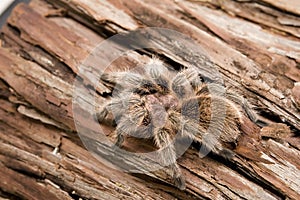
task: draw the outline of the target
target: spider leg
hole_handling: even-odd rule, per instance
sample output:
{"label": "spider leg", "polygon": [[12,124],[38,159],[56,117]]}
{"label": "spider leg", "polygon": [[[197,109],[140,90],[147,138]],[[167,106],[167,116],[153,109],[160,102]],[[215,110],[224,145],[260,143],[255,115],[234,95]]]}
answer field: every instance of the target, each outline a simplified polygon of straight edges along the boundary
{"label": "spider leg", "polygon": [[101,79],[103,81],[111,83],[115,85],[115,88],[114,88],[117,92],[122,91],[121,93],[126,94],[135,93],[143,95],[143,94],[147,94],[154,93],[155,87],[152,85],[154,85],[151,80],[146,79],[140,74],[132,72],[126,71],[124,72],[120,72],[106,73],[102,74]]}
{"label": "spider leg", "polygon": [[203,83],[200,77],[199,76],[199,71],[194,67],[190,66],[190,67],[182,71],[185,75],[187,79],[191,85],[193,87],[194,91],[198,91],[200,87],[201,88],[203,84]]}
{"label": "spider leg", "polygon": [[146,113],[142,111],[137,111],[140,113],[128,113],[128,112],[123,115],[117,123],[117,128],[115,129],[122,130],[122,132],[124,132],[133,136],[139,137],[138,132],[140,131],[140,127],[144,118],[146,114]]}
{"label": "spider leg", "polygon": [[194,93],[191,85],[183,72],[181,71],[180,73],[179,71],[173,79],[171,85],[171,87],[173,91],[179,99],[183,99],[188,97],[191,96],[192,93]]}
{"label": "spider leg", "polygon": [[109,108],[112,103],[113,102],[109,102],[109,103],[97,110],[98,111],[94,114],[94,118],[100,123],[105,124],[110,126],[114,126],[115,124],[115,122],[117,118],[118,117],[114,116],[114,119],[110,120],[111,119],[107,119],[107,116],[110,112]]}
{"label": "spider leg", "polygon": [[[206,113],[211,113],[212,111],[202,109],[208,109],[205,107],[210,107],[209,101],[211,101],[209,97],[201,97],[191,98],[183,101],[182,105],[181,114],[182,114],[181,119],[176,121],[180,121],[181,133],[184,137],[188,137],[202,144],[200,151],[201,157],[205,156],[211,151],[217,154],[229,159],[235,155],[228,149],[224,148],[221,142],[226,138],[223,134],[226,129],[225,134],[231,130],[226,130],[229,126],[225,123],[227,122],[223,115],[219,116],[216,114],[214,119],[211,119],[211,115]],[[219,102],[223,99],[216,99],[218,106],[224,104],[225,108],[227,106],[226,102]],[[228,138],[234,140],[234,139]]]}
{"label": "spider leg", "polygon": [[124,135],[127,134],[127,135],[132,133],[136,131],[137,126],[133,123],[132,123],[131,119],[127,116],[122,116],[119,121],[118,120],[117,126],[114,132],[114,135],[116,135],[116,139],[115,144],[116,146],[120,147],[124,141]]}
{"label": "spider leg", "polygon": [[232,148],[229,146],[236,143],[240,134],[239,125],[240,127],[241,114],[237,107],[231,102],[225,98],[217,96],[206,95],[200,96],[202,95],[198,96],[199,100],[199,112],[207,115],[201,114],[199,118],[199,125],[203,127],[207,130],[206,134],[202,136],[203,152],[205,153],[211,150],[212,152],[230,160],[231,158],[235,156],[235,153],[226,147]]}
{"label": "spider leg", "polygon": [[168,167],[172,172],[172,176],[177,187],[181,189],[181,190],[185,189],[185,181],[181,173],[181,171],[177,163],[176,162],[176,153],[175,149],[174,144],[173,145],[170,137],[171,131],[171,130],[165,127],[161,127],[163,128],[155,128],[154,133],[154,139],[155,143],[160,150],[159,151],[160,161],[162,162],[163,166],[168,166]]}
{"label": "spider leg", "polygon": [[[259,124],[260,126],[264,126],[268,125],[268,122],[260,120],[256,113],[254,112],[249,103],[246,99],[233,90],[228,90],[226,91],[221,85],[213,83],[209,83],[204,85],[198,89],[197,94],[205,94],[203,93],[210,94],[208,93],[215,95],[225,98],[235,103],[241,107],[245,112],[245,113],[249,118],[252,122]],[[238,108],[235,109],[239,110]]]}
{"label": "spider leg", "polygon": [[[119,119],[122,115],[133,107],[138,108],[141,106],[142,107],[144,103],[144,100],[142,99],[137,95],[133,94],[121,93],[120,95],[114,98],[105,105],[99,109],[99,110],[95,115],[99,122],[105,122],[105,119],[108,114],[108,113],[112,113],[113,117],[115,121],[118,121]],[[133,114],[137,114],[139,113],[135,113]]]}
{"label": "spider leg", "polygon": [[102,108],[95,114],[96,118],[99,122],[103,122],[108,114],[108,110],[106,106]]}
{"label": "spider leg", "polygon": [[233,92],[234,91],[229,91],[228,93],[227,91],[226,97],[230,100],[241,106],[243,110],[244,110],[246,114],[252,122],[259,125],[260,126],[265,126],[269,125],[269,122],[259,119],[258,115],[254,112],[249,103],[245,98],[238,94]]}
{"label": "spider leg", "polygon": [[201,78],[199,77],[199,73],[197,69],[194,67],[190,66],[190,67],[179,72],[174,78],[172,82],[172,88],[176,95],[180,98],[185,98],[191,96],[190,93],[194,93],[193,94],[197,93],[198,90],[203,87],[203,84]]}
{"label": "spider leg", "polygon": [[164,66],[162,61],[156,58],[152,58],[146,65],[145,68],[147,74],[153,81],[158,87],[156,88],[158,89],[160,93],[165,94],[169,92],[169,82],[167,78],[169,73],[168,69]]}
{"label": "spider leg", "polygon": [[128,117],[122,117],[117,125],[116,130],[115,128],[114,135],[116,136],[115,145],[120,148],[124,141],[124,135],[129,135],[141,138],[151,138],[149,137],[153,136],[152,131],[153,130],[151,126],[143,126],[141,127],[139,126]]}
{"label": "spider leg", "polygon": [[107,116],[109,113],[110,111],[113,115],[114,119],[114,121],[118,119],[122,114],[125,111],[126,107],[126,103],[128,100],[127,98],[123,99],[119,98],[114,98],[116,99],[113,99],[108,103],[99,109],[98,111],[95,115],[96,119],[101,123],[108,123],[108,121],[105,121]]}
{"label": "spider leg", "polygon": [[124,141],[124,134],[121,130],[117,129],[114,131],[115,136],[116,134],[116,139],[115,144],[116,146],[121,147],[121,146]]}
{"label": "spider leg", "polygon": [[124,84],[135,86],[140,83],[143,78],[142,77],[140,74],[135,73],[127,71],[123,71],[125,72],[119,72],[103,73],[101,76],[101,80],[107,82],[114,84]]}
{"label": "spider leg", "polygon": [[123,134],[125,134],[133,136],[139,138],[150,138],[153,134],[153,128],[149,122],[150,121],[149,116],[149,114],[147,110],[144,106],[144,99],[133,98],[129,100],[129,106],[127,110],[125,111],[117,122],[116,132],[115,133],[117,136],[117,140],[116,144],[121,144],[123,141]]}
{"label": "spider leg", "polygon": [[169,118],[174,127],[178,127],[179,131],[182,137],[186,137],[198,142],[202,143],[203,135],[204,137],[207,133],[206,129],[202,127],[199,125],[199,121],[190,119],[185,116],[183,116],[176,112],[170,112],[169,114]]}
{"label": "spider leg", "polygon": [[231,159],[235,154],[234,152],[226,148],[225,149],[221,143],[220,143],[218,134],[215,134],[215,132],[210,132],[205,129],[200,125],[190,120],[187,120],[183,122],[182,127],[182,135],[186,137],[192,138],[193,140],[198,142],[201,143],[201,148],[199,152],[199,156],[202,157],[206,156],[210,151],[227,159]]}
{"label": "spider leg", "polygon": [[[102,123],[108,123],[105,120],[105,119],[109,112],[108,108],[112,106],[114,104],[118,105],[120,107],[122,106],[121,101],[121,99],[117,99],[119,100],[112,101],[105,106],[98,112],[96,113],[96,117],[99,122]],[[116,140],[115,145],[119,147],[121,146],[124,141],[123,131],[120,128],[120,127],[122,124],[123,123],[118,123],[116,128],[114,132],[114,135],[116,135]],[[114,118],[114,122],[115,122],[117,117],[115,115]]]}

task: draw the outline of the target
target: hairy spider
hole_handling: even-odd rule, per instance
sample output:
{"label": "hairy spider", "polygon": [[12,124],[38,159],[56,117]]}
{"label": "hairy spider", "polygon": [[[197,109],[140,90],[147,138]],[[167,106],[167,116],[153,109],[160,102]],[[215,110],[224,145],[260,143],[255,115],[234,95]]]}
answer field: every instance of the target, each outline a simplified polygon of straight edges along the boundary
{"label": "hairy spider", "polygon": [[[197,69],[193,67],[181,70],[177,73],[171,72],[159,59],[153,59],[145,65],[145,74],[127,71],[123,72],[115,72],[103,74],[101,78],[103,81],[115,84],[116,95],[97,113],[98,122],[103,123],[108,113],[112,113],[114,117],[116,139],[116,145],[120,146],[124,140],[124,135],[128,134],[140,136],[145,135],[152,137],[159,150],[161,162],[170,168],[175,185],[181,189],[185,189],[185,182],[180,169],[176,161],[176,152],[172,140],[177,134],[181,137],[186,137],[200,143],[213,152],[220,155],[224,155],[229,158],[235,154],[227,148],[228,144],[236,144],[240,133],[239,127],[242,120],[242,110],[243,100],[237,96],[232,94],[225,98],[222,93],[217,84],[207,84],[202,82]],[[224,115],[218,118],[218,113],[222,113],[223,111]],[[213,114],[215,118],[212,123]],[[213,128],[208,128],[212,124]]]}

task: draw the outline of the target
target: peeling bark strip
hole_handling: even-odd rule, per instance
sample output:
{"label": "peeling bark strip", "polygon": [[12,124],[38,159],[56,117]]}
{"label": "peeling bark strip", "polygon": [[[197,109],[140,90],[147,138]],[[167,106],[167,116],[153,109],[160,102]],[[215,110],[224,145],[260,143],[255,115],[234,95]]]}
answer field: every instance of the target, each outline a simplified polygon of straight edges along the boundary
{"label": "peeling bark strip", "polygon": [[275,1],[267,0],[262,0],[262,2],[265,2],[280,9],[285,11],[290,12],[299,16],[300,14],[300,2],[296,0],[293,0],[289,2],[287,2],[283,0],[273,0]]}
{"label": "peeling bark strip", "polygon": [[[111,0],[95,1],[71,0],[32,0],[31,5],[20,4],[12,13],[6,26],[2,28],[0,54],[0,165],[1,169],[0,198],[23,199],[202,199],[299,199],[300,193],[300,123],[299,102],[300,62],[299,1],[293,0],[288,2],[280,0],[242,1],[229,0],[193,1],[153,0],[129,1]],[[262,128],[262,138],[257,147],[262,151],[262,158],[271,163],[244,159],[242,152],[247,152],[247,140],[239,155],[229,162],[214,155],[199,159],[197,145],[191,148],[177,161],[187,180],[187,189],[181,192],[170,183],[170,176],[167,170],[161,170],[146,174],[129,174],[113,169],[96,159],[82,144],[76,132],[72,108],[73,82],[78,73],[78,67],[97,45],[113,34],[131,31],[147,26],[162,27],[178,31],[194,39],[198,45],[205,49],[210,59],[200,57],[192,62],[211,78],[208,66],[214,65],[222,75],[226,86],[247,98],[259,114],[259,120],[284,123],[291,128],[291,133],[282,134],[287,127],[281,124]],[[111,64],[109,70],[120,70],[142,65],[150,58],[146,55],[157,54],[175,69],[189,64],[189,45],[183,49],[177,46],[164,35],[153,32],[147,38],[157,45],[158,49],[129,52]],[[148,158],[130,157],[110,150],[108,143],[94,132],[98,126],[91,118],[86,120],[90,125],[85,139],[91,138],[92,151],[110,158],[111,162],[122,162],[124,166],[141,167],[143,162],[152,165],[158,164]],[[129,150],[151,150],[151,144],[141,145],[140,141],[128,137],[123,148]],[[96,95],[98,107],[108,100],[105,94],[112,92],[109,86],[99,82]],[[89,70],[91,74],[104,69],[110,55],[108,53],[97,57],[98,62],[90,64]],[[108,139],[112,139],[113,127],[103,127]],[[90,88],[89,79],[94,76],[81,77],[85,87]],[[110,48],[121,51],[125,47],[115,42]],[[79,96],[87,106],[93,101],[84,96]],[[79,112],[85,119],[84,105]]]}

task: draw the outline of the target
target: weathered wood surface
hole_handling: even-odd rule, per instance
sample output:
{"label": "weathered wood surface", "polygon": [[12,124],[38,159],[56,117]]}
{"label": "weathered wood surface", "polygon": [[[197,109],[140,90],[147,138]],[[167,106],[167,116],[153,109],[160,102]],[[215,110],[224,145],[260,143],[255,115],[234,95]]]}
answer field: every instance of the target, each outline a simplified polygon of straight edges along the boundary
{"label": "weathered wood surface", "polygon": [[[4,198],[17,199],[198,199],[300,199],[300,115],[299,111],[300,53],[300,14],[298,1],[242,1],[224,0],[194,1],[150,0],[136,1],[105,0],[101,1],[65,0],[33,0],[29,6],[22,4],[16,7],[2,30],[0,54],[0,161],[1,169],[0,196]],[[110,168],[93,157],[82,144],[76,131],[72,107],[73,83],[79,72],[78,66],[100,42],[115,34],[135,30],[140,27],[163,27],[178,31],[191,37],[206,51],[211,61],[202,58],[191,62],[201,68],[201,63],[215,66],[222,74],[226,86],[233,88],[250,101],[258,113],[261,120],[284,123],[291,127],[292,133],[287,135],[273,136],[265,129],[263,140],[259,142],[263,149],[263,158],[272,162],[272,164],[251,161],[239,156],[230,161],[226,161],[214,156],[199,158],[197,148],[191,147],[178,161],[187,180],[187,187],[185,191],[180,191],[171,184],[169,175],[163,169],[146,175],[130,174]],[[153,33],[149,39],[159,47],[157,52],[167,63],[172,64],[177,70],[179,65],[187,66],[189,51],[176,46],[170,41],[162,39],[166,36]],[[146,50],[129,52],[111,64],[110,70],[132,67],[144,63],[153,52]],[[99,82],[97,97],[97,104],[102,105],[110,89]],[[98,60],[103,61],[90,69],[92,73],[104,68],[111,55],[102,55]],[[139,159],[129,158],[124,164],[140,166]],[[120,51],[125,47],[116,43],[109,48]],[[134,141],[125,143],[126,149],[141,148],[132,146]],[[118,160],[120,155],[109,152],[112,159]],[[84,84],[89,85],[88,77],[82,77]],[[94,102],[86,97],[80,97],[86,102]],[[106,128],[107,133],[109,137],[112,129]],[[107,144],[98,140],[104,149]]]}

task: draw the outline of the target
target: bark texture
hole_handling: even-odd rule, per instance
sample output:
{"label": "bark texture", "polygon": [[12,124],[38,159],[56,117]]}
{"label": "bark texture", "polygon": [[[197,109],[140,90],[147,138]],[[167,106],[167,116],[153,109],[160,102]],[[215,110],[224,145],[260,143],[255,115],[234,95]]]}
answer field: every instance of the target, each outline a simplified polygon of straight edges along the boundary
{"label": "bark texture", "polygon": [[[162,1],[154,0],[32,0],[29,5],[21,3],[15,8],[1,32],[0,63],[0,199],[256,199],[300,199],[300,16],[299,0],[259,0],[255,1],[239,0],[166,0]],[[81,76],[81,64],[99,43],[118,33],[125,34],[143,27],[157,27],[170,29],[185,34],[204,50],[207,56],[196,56],[192,44],[179,45],[167,35],[151,32],[147,38],[132,38],[130,45],[150,42],[158,48],[129,51],[110,64],[109,70],[120,70],[142,65],[154,54],[159,57],[176,70],[184,66],[195,65],[203,72],[203,76],[213,81],[224,81],[226,87],[231,88],[244,97],[252,104],[259,117],[258,122],[266,121],[274,125],[263,128],[260,132],[261,141],[256,140],[262,157],[257,160],[244,158],[252,152],[248,151],[249,137],[244,140],[245,146],[240,148],[237,156],[229,161],[212,154],[201,159],[198,155],[198,145],[194,144],[177,160],[186,178],[187,188],[182,192],[173,185],[167,170],[160,170],[144,174],[128,173],[109,167],[94,157],[91,152],[109,158],[113,162],[121,162],[124,168],[140,168],[159,165],[149,158],[142,160],[137,156],[131,156],[112,151],[106,139],[96,134],[99,125],[89,116],[84,108],[71,107],[74,94],[73,84],[77,77],[89,91],[93,92],[93,74],[103,70],[113,56],[110,52],[120,53],[128,48],[128,42],[117,41],[107,46],[107,51],[92,58],[88,64],[86,76]],[[84,106],[100,106],[108,100],[111,88],[100,81],[96,88],[95,101],[88,96],[77,96]],[[153,150],[149,144],[144,145],[132,138],[128,138],[123,147],[128,150]],[[80,140],[74,121],[74,111],[82,121],[86,121],[85,133]],[[112,138],[113,127],[102,127],[107,137]],[[210,71],[212,66],[222,74],[222,80]],[[89,144],[89,152],[82,143]],[[196,60],[188,60],[191,56]]]}

